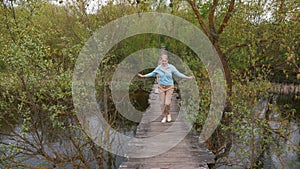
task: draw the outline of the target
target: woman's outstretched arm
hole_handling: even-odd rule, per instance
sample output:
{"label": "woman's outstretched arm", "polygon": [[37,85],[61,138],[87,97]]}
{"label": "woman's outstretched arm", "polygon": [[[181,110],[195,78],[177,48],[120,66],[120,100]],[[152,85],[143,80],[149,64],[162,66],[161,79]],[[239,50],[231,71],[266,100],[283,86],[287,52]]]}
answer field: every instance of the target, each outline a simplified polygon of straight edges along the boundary
{"label": "woman's outstretched arm", "polygon": [[177,76],[181,78],[192,79],[196,77],[193,76],[189,76],[185,75],[177,70],[176,67],[173,67],[173,73]]}
{"label": "woman's outstretched arm", "polygon": [[147,77],[145,78],[149,77],[153,77],[157,74],[154,72],[154,71],[147,74],[143,75],[139,73],[138,76],[141,77]]}

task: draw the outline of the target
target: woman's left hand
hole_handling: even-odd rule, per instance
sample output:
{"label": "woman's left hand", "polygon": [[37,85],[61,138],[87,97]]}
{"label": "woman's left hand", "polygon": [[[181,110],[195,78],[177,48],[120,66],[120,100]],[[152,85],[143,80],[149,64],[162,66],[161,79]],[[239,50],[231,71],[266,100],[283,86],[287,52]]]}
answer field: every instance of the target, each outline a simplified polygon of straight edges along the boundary
{"label": "woman's left hand", "polygon": [[196,77],[192,76],[188,76],[187,79],[194,79]]}

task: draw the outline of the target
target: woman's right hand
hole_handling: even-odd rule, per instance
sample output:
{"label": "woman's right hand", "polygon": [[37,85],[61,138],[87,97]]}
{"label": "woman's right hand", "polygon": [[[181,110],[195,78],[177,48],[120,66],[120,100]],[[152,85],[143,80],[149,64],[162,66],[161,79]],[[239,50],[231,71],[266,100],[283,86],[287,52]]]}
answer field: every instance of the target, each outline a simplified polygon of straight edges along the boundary
{"label": "woman's right hand", "polygon": [[140,77],[146,77],[144,75],[140,74],[137,75]]}

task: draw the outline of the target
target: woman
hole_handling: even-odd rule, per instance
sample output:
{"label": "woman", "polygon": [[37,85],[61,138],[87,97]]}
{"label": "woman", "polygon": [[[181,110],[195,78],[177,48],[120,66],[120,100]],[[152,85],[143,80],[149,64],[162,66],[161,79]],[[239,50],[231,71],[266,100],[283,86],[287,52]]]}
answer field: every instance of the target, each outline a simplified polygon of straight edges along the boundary
{"label": "woman", "polygon": [[172,77],[172,73],[181,78],[192,79],[195,77],[193,76],[187,76],[179,72],[176,68],[176,67],[171,64],[168,64],[168,56],[166,55],[162,55],[160,59],[161,64],[156,67],[153,71],[145,75],[139,74],[137,75],[140,77],[154,77],[158,75],[159,77],[158,82],[158,86],[160,97],[161,106],[162,114],[162,123],[165,123],[166,121],[171,122],[170,107],[172,94],[174,90],[174,82]]}

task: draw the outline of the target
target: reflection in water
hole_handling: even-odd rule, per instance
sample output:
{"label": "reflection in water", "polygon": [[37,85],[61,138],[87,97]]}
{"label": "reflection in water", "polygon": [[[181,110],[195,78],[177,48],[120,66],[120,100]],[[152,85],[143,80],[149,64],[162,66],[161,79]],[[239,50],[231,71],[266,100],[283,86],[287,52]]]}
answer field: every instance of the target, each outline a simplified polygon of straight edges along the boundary
{"label": "reflection in water", "polygon": [[[300,138],[299,121],[300,99],[291,99],[291,97],[282,95],[275,95],[268,99],[262,99],[254,108],[255,115],[254,118],[258,118],[267,121],[268,127],[262,128],[256,127],[251,129],[252,124],[249,125],[249,121],[244,120],[244,125],[242,128],[248,133],[243,133],[243,139],[240,134],[235,136],[231,150],[227,157],[224,159],[218,159],[216,167],[218,169],[241,168],[251,168],[251,164],[254,162],[258,168],[273,169],[298,169],[300,161],[299,152]],[[270,128],[270,130],[266,130],[266,128]],[[257,161],[263,162],[261,164]],[[269,141],[265,141],[269,139]]]}
{"label": "reflection in water", "polygon": [[[0,134],[0,168],[18,168],[18,166],[29,168],[35,167],[64,168],[70,169],[77,168],[95,168],[106,169],[117,168],[125,159],[125,158],[111,154],[95,144],[94,144],[92,140],[86,136],[79,126],[77,121],[76,116],[61,116],[60,119],[68,127],[62,128],[53,125],[45,113],[42,117],[39,113],[39,117],[34,118],[36,127],[25,132],[22,124],[23,120],[20,116],[17,120],[7,120],[10,118],[3,119],[0,121],[1,125]],[[137,124],[129,122],[116,113],[116,117],[113,118],[112,124],[118,131],[130,136],[134,135],[134,132]],[[138,92],[130,94],[130,98],[133,105],[140,111],[145,111],[148,106],[148,93],[136,91]],[[116,112],[112,107],[109,114],[113,114]]]}
{"label": "reflection in water", "polygon": [[[269,151],[264,154],[264,160],[265,158],[264,164],[264,168],[268,168],[283,169],[281,168],[290,169],[295,169],[300,167],[295,163],[299,162],[299,158],[298,156],[299,150],[295,148],[300,142],[299,128],[298,124],[294,122],[290,122],[289,128],[287,128],[287,132],[290,132],[288,139],[280,138],[277,141],[277,145],[272,145],[269,150]],[[281,151],[280,153],[279,153],[275,151],[279,146]]]}
{"label": "reflection in water", "polygon": [[139,89],[134,92],[130,93],[130,100],[132,104],[138,111],[142,111],[142,112],[146,111],[147,107],[148,109],[149,104],[148,100],[149,98],[149,94],[148,92],[144,90]]}
{"label": "reflection in water", "polygon": [[[280,130],[281,126],[286,124],[283,123],[289,122],[284,129],[285,134],[280,137],[273,133],[272,137],[276,138],[275,145],[271,145],[267,152],[265,152],[264,157],[265,161],[264,162],[264,168],[272,168],[279,169],[283,168],[288,169],[294,169],[299,168],[299,163],[297,167],[297,165],[300,161],[299,152],[300,139],[299,120],[299,116],[300,106],[300,99],[293,99],[286,95],[274,95],[275,99],[274,99],[273,103],[278,108],[274,110],[270,116],[269,126],[274,130]],[[290,111],[291,110],[296,112],[291,113],[293,117],[283,120],[280,118],[284,113],[287,117],[286,111]],[[275,151],[279,148],[280,151]]]}

